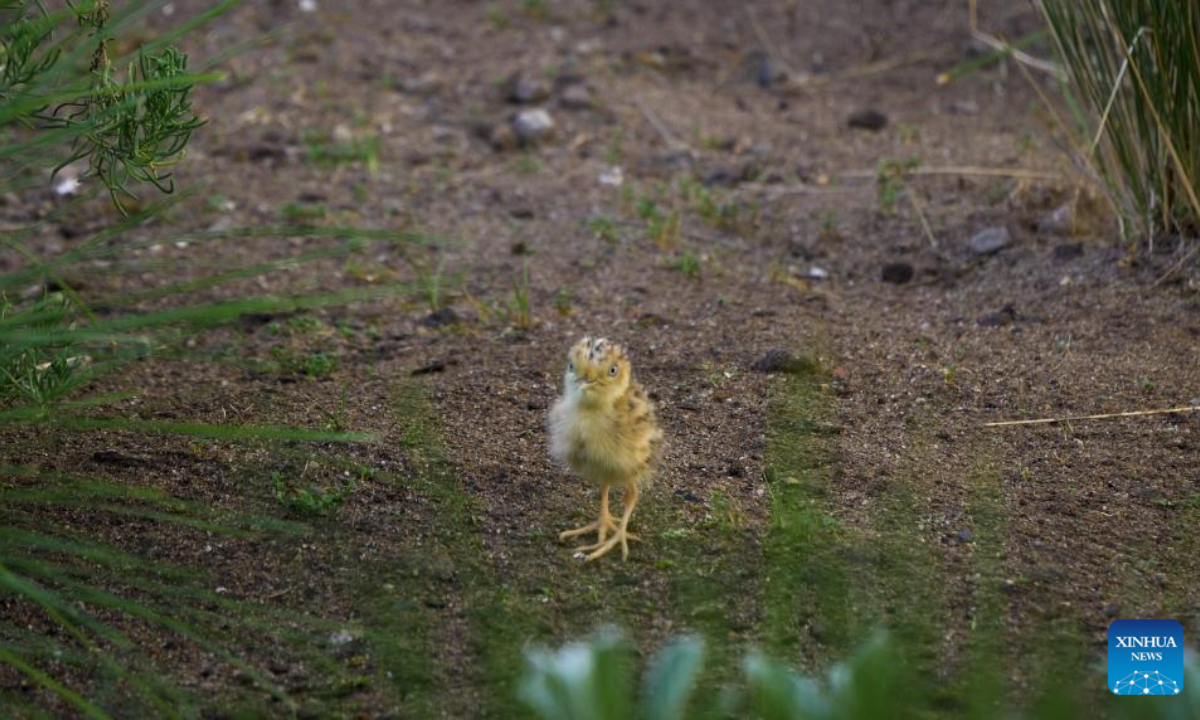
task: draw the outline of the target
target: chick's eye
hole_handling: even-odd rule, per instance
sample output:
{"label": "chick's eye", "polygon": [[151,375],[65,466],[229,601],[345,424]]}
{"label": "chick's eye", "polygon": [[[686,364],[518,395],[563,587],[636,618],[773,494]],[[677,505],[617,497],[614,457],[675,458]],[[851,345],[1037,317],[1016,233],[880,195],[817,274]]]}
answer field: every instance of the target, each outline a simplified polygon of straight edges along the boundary
{"label": "chick's eye", "polygon": [[567,371],[573,373],[575,368],[574,364],[573,362],[569,362],[567,367]]}
{"label": "chick's eye", "polygon": [[613,364],[609,370],[609,376],[615,377],[618,373],[619,368],[617,364]]}

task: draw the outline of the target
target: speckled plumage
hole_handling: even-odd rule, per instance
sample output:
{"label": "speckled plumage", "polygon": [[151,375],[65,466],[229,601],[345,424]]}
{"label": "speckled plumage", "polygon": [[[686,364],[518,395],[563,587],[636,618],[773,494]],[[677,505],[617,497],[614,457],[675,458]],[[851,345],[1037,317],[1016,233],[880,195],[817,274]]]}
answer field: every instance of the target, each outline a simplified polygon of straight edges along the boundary
{"label": "speckled plumage", "polygon": [[[581,477],[603,488],[601,519],[582,530],[596,529],[601,539],[590,559],[601,556],[615,545],[605,541],[608,529],[617,530],[612,541],[620,541],[623,553],[627,553],[624,527],[636,501],[639,488],[649,482],[662,442],[662,434],[655,417],[654,408],[641,385],[633,379],[631,366],[623,348],[604,339],[585,337],[573,346],[569,354],[562,395],[551,410],[549,420],[551,454]],[[613,486],[626,488],[624,521],[619,527],[614,525],[607,509],[608,489]],[[571,537],[578,533],[569,530],[563,537]]]}

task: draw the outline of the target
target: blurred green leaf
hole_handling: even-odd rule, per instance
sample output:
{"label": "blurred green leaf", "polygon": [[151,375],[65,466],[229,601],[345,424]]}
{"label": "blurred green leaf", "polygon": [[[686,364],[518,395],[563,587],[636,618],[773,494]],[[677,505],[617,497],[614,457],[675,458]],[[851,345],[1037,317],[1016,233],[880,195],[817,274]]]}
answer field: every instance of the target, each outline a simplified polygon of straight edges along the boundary
{"label": "blurred green leaf", "polygon": [[683,719],[700,670],[703,664],[704,652],[704,642],[700,637],[688,636],[673,641],[660,651],[646,672],[642,697],[643,717],[647,720],[678,720]]}
{"label": "blurred green leaf", "polygon": [[792,720],[798,718],[820,718],[833,717],[816,683],[809,679],[800,677],[785,667],[755,652],[744,660],[743,667],[756,716],[765,720]]}
{"label": "blurred green leaf", "polygon": [[588,641],[568,644],[556,651],[543,648],[534,648],[526,653],[526,673],[518,689],[519,697],[541,717],[547,720],[626,720],[632,716],[630,668],[622,635],[615,629],[605,628]]}

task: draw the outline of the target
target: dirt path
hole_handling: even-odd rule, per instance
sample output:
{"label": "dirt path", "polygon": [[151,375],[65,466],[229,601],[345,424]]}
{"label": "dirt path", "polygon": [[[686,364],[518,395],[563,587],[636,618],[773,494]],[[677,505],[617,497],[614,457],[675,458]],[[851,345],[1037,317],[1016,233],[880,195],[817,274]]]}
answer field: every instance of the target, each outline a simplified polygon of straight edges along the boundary
{"label": "dirt path", "polygon": [[[1068,184],[937,171],[941,168],[1019,168],[1063,174],[1068,167],[1039,123],[1034,94],[1012,68],[988,68],[941,88],[932,77],[964,59],[965,6],[902,2],[756,4],[754,14],[796,70],[820,76],[811,87],[791,88],[763,64],[761,43],[741,3],[353,3],[302,14],[289,4],[247,8],[213,26],[194,52],[201,56],[279,26],[277,41],[233,58],[231,81],[204,92],[204,111],[213,119],[180,178],[186,186],[212,181],[210,196],[172,221],[200,229],[306,221],[416,231],[448,241],[433,251],[377,242],[282,273],[205,290],[216,299],[233,293],[369,289],[395,279],[419,288],[402,296],[256,320],[201,341],[181,363],[154,363],[111,382],[148,397],[113,408],[147,416],[374,431],[377,443],[344,447],[204,447],[119,433],[48,436],[8,446],[6,461],[149,485],[202,504],[299,523],[289,531],[223,540],[214,566],[204,532],[172,536],[168,561],[214,573],[213,583],[269,612],[297,613],[292,640],[270,651],[245,640],[231,660],[206,649],[151,658],[188,691],[223,697],[214,712],[254,702],[273,714],[290,701],[305,715],[339,710],[405,717],[519,716],[511,690],[526,642],[562,642],[609,622],[623,625],[643,656],[672,634],[699,631],[712,643],[705,693],[714,698],[744,649],[760,645],[804,668],[824,668],[884,622],[904,640],[915,669],[938,679],[930,704],[953,716],[986,658],[1010,656],[1014,697],[1056,661],[1039,650],[1035,634],[1053,630],[1090,659],[1112,617],[1175,617],[1199,631],[1197,421],[1191,416],[1001,430],[980,427],[987,420],[1176,405],[1200,395],[1200,300],[1186,283],[1154,284],[1169,256],[1128,268],[1106,237],[1037,231],[1037,220],[1069,197]],[[634,520],[643,539],[627,562],[578,563],[555,535],[595,512],[595,493],[551,464],[543,426],[570,342],[590,332],[627,344],[639,378],[652,392],[670,445],[661,473]],[[301,522],[272,503],[270,472],[303,478],[359,478],[337,515]],[[494,150],[486,137],[521,105],[506,101],[510,74],[521,73],[556,121],[553,138],[524,150]],[[236,244],[239,263],[295,257],[334,240],[269,238]],[[1037,20],[1016,1],[984,19],[1013,37]],[[98,450],[166,459],[153,473],[94,462]],[[1012,240],[996,254],[973,254],[967,240],[986,227],[1006,227]],[[166,537],[154,524],[100,536],[125,547]],[[931,173],[879,186],[875,172],[910,161]],[[201,245],[154,251],[198,274]],[[871,109],[888,119],[879,131],[848,127],[848,118]],[[914,277],[901,285],[880,280],[886,263],[906,263]],[[155,281],[148,271],[104,280],[117,290]],[[880,60],[898,61],[885,71],[843,76]],[[932,247],[908,194],[914,194],[938,245]],[[1,674],[8,697],[27,692]],[[599,180],[620,167],[620,187]]]}

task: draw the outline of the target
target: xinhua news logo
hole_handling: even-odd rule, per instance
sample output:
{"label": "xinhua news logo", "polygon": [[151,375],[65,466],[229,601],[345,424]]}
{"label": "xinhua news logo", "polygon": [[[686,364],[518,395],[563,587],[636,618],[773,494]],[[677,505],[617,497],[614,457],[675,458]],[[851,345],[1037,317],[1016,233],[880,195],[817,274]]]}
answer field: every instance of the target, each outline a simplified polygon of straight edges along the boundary
{"label": "xinhua news logo", "polygon": [[1108,683],[1110,691],[1118,695],[1179,695],[1183,688],[1183,663],[1184,645],[1183,626],[1176,620],[1155,619],[1151,620],[1117,620],[1110,625],[1108,631]]}

